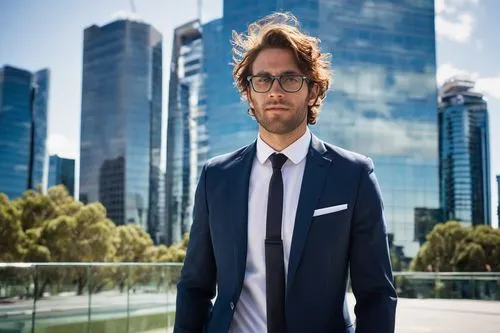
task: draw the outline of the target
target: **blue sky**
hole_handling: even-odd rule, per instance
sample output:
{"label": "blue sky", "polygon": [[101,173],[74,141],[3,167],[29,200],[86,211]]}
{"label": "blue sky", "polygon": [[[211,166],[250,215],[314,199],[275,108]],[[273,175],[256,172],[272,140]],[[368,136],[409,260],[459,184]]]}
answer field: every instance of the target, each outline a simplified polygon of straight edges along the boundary
{"label": "blue sky", "polygon": [[[92,24],[102,25],[111,21],[122,12],[130,12],[130,0],[74,0],[0,0],[0,66],[7,64],[34,71],[46,67],[51,70],[51,88],[49,98],[49,152],[69,157],[77,157],[79,149],[83,30]],[[500,173],[500,75],[500,45],[497,41],[500,25],[497,21],[500,10],[500,0],[436,0],[437,61],[438,65],[437,77],[438,83],[455,74],[467,75],[476,80],[477,89],[484,92],[489,102],[490,117],[492,220],[496,225],[497,189],[495,175]],[[198,16],[197,0],[135,0],[136,13],[164,35],[164,67],[168,68],[170,61],[172,33],[174,28]],[[222,0],[204,0],[201,13],[203,22],[222,16]],[[168,71],[165,70],[164,81],[163,108],[167,111],[168,83]]]}

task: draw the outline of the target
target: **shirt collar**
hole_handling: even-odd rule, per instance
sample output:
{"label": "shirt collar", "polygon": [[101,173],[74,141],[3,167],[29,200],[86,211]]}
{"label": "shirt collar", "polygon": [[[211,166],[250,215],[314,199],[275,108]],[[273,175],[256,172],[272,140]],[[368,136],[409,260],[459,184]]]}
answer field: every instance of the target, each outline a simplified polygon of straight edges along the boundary
{"label": "shirt collar", "polygon": [[[311,134],[307,126],[306,128],[306,132],[297,140],[287,147],[279,153],[285,154],[290,161],[296,164],[300,163],[306,156],[310,145],[311,138]],[[267,161],[270,155],[277,152],[261,139],[260,135],[258,134],[256,151],[256,155],[260,163],[263,164]]]}

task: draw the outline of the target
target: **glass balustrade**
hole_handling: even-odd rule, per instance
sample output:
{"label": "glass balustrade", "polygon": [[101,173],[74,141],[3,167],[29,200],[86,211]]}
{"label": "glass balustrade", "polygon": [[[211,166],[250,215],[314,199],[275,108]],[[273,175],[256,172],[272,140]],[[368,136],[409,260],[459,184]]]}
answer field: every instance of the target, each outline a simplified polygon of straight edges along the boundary
{"label": "glass balustrade", "polygon": [[[150,333],[171,332],[174,323],[176,288],[182,266],[180,263],[0,263],[0,333],[63,333],[67,332],[82,333]],[[399,298],[428,298],[500,300],[500,273],[416,272],[394,272]]]}

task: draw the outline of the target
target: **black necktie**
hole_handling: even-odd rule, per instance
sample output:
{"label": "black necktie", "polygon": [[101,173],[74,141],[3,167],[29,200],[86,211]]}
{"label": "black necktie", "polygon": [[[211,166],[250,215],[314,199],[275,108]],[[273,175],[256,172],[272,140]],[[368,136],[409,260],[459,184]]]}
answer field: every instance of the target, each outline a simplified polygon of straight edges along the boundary
{"label": "black necktie", "polygon": [[281,169],[287,158],[285,155],[276,153],[270,156],[273,169],[273,173],[270,181],[268,198],[265,249],[266,275],[267,326],[268,328],[268,333],[286,333],[285,311],[284,307],[285,303],[285,272],[283,256],[283,243],[281,237],[282,222],[283,200],[284,193]]}

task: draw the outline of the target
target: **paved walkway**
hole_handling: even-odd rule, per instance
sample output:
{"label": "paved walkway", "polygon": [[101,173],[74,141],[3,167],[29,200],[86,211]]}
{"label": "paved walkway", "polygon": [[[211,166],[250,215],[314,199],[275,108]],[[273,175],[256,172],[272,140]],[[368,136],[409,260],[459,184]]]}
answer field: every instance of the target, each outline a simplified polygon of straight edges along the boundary
{"label": "paved walkway", "polygon": [[[469,333],[473,332],[488,333],[500,333],[500,301],[492,301],[458,300],[432,299],[408,299],[400,298],[398,301],[396,327],[395,333],[424,333],[428,332],[437,333]],[[172,333],[173,329],[168,329],[154,330],[140,333]],[[354,297],[350,293],[349,298],[350,311],[353,313],[354,303]]]}

